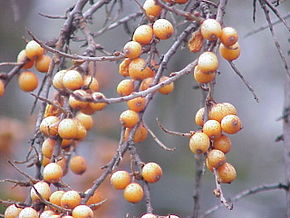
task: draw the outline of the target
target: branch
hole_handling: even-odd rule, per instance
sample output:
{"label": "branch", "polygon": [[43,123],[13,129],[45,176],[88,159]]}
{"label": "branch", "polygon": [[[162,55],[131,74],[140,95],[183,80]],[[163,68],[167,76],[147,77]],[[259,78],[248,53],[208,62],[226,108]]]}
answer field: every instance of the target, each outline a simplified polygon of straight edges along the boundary
{"label": "branch", "polygon": [[165,132],[172,135],[180,136],[191,137],[194,133],[195,132],[186,133],[178,132],[166,129],[164,125],[160,122],[158,118],[156,118],[156,121],[159,127]]}

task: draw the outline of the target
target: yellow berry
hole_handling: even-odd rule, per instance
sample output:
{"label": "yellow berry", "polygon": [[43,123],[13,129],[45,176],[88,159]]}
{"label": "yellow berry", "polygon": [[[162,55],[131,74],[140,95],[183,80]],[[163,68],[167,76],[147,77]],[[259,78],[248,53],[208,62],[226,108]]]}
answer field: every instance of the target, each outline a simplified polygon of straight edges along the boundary
{"label": "yellow berry", "polygon": [[142,52],[142,47],[139,43],[134,41],[131,41],[126,43],[123,49],[124,55],[128,58],[132,59],[136,58],[140,56]]}
{"label": "yellow berry", "polygon": [[36,189],[37,191],[43,199],[48,200],[51,194],[51,191],[49,186],[46,182],[42,181],[39,182],[34,185],[34,188],[31,188],[30,196],[31,196],[32,201],[35,201],[40,200],[40,199],[35,190]]}
{"label": "yellow berry", "polygon": [[23,71],[19,76],[18,80],[18,84],[21,90],[26,91],[24,92],[29,92],[33,91],[37,88],[38,84],[38,77],[33,72],[29,71]]}
{"label": "yellow berry", "polygon": [[141,201],[142,200],[144,195],[143,188],[137,183],[130,183],[125,189],[123,195],[126,200],[132,203],[136,203]]}
{"label": "yellow berry", "polygon": [[191,136],[189,143],[190,150],[194,153],[197,154],[201,154],[207,152],[208,149],[210,145],[210,140],[208,136],[204,133],[200,132],[196,132],[195,134]]}
{"label": "yellow berry", "polygon": [[203,133],[204,133],[209,136],[207,137],[214,138],[218,137],[220,136],[222,131],[221,126],[221,125],[218,121],[214,120],[208,120],[204,123],[203,128]]}
{"label": "yellow berry", "polygon": [[74,90],[79,89],[83,86],[84,82],[82,76],[78,71],[74,70],[69,70],[64,74],[62,82],[64,87],[70,90]]}
{"label": "yellow berry", "polygon": [[61,206],[68,209],[72,209],[79,205],[80,205],[81,201],[81,197],[78,192],[71,190],[72,191],[68,191],[63,194],[61,200]]}
{"label": "yellow berry", "polygon": [[139,117],[138,113],[134,112],[136,111],[131,110],[127,110],[123,112],[122,112],[120,116],[120,121],[122,125],[128,128],[133,128],[139,121]]}
{"label": "yellow berry", "polygon": [[218,68],[218,60],[216,54],[212,52],[205,52],[201,54],[198,59],[198,69],[204,73],[215,72]]}
{"label": "yellow berry", "polygon": [[26,55],[29,59],[33,60],[38,57],[43,55],[44,54],[44,50],[36,41],[32,40],[28,42],[25,48]]}
{"label": "yellow berry", "polygon": [[50,163],[44,167],[43,172],[43,177],[44,181],[51,183],[55,183],[59,182],[63,175],[63,171],[61,167],[56,163]]}
{"label": "yellow berry", "polygon": [[241,122],[238,116],[234,115],[228,115],[224,117],[221,122],[221,127],[223,131],[229,134],[234,134],[241,130],[242,126]]}
{"label": "yellow berry", "polygon": [[153,25],[153,31],[156,37],[162,40],[164,40],[168,39],[172,36],[174,32],[174,28],[173,26],[168,20],[164,19],[159,19],[155,21]]}
{"label": "yellow berry", "polygon": [[138,27],[137,27],[133,35],[133,40],[141,44],[143,44],[145,45],[150,43],[153,38],[153,30],[151,26],[149,25],[142,25]]}
{"label": "yellow berry", "polygon": [[207,19],[201,24],[200,28],[202,36],[206,39],[212,41],[216,40],[221,37],[222,31],[221,26],[219,22],[214,19]]}
{"label": "yellow berry", "polygon": [[110,181],[114,188],[119,190],[127,188],[125,187],[130,184],[131,180],[130,174],[126,171],[117,171],[113,173],[110,179]]}
{"label": "yellow berry", "polygon": [[146,164],[145,164],[143,168],[142,169],[142,173],[141,171],[142,176],[145,181],[150,183],[154,183],[160,180],[160,179],[162,175],[163,174],[162,169],[157,163],[151,162]]}

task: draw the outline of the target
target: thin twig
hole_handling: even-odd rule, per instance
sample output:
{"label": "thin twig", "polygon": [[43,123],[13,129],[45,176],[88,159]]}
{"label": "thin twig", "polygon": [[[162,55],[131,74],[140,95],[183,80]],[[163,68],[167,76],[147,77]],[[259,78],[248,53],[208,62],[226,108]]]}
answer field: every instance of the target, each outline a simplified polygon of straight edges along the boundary
{"label": "thin twig", "polygon": [[156,118],[156,121],[159,127],[165,132],[172,135],[187,137],[191,137],[194,133],[195,132],[186,133],[178,132],[170,130],[169,130],[160,122],[158,118]]}

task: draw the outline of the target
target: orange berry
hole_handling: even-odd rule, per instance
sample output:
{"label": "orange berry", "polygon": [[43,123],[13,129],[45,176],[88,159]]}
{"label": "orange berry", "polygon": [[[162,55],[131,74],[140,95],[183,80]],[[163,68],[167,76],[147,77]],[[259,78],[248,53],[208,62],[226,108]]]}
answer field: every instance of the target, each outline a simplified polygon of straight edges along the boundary
{"label": "orange berry", "polygon": [[74,119],[67,118],[62,120],[61,120],[58,127],[58,133],[61,138],[66,139],[72,139],[76,138],[78,129],[77,124]]}
{"label": "orange berry", "polygon": [[92,116],[79,112],[78,114],[77,112],[76,119],[80,121],[80,123],[87,129],[85,130],[90,130],[93,126],[93,120]]}
{"label": "orange berry", "polygon": [[61,207],[63,207],[68,209],[72,209],[79,205],[80,205],[81,201],[81,198],[78,192],[71,190],[72,191],[68,191],[64,193],[61,199]]}
{"label": "orange berry", "polygon": [[[162,94],[166,95],[170,93],[174,90],[174,83],[172,82],[168,84],[163,86],[164,87],[159,88],[159,90],[158,91]],[[170,78],[166,76],[162,76],[159,81],[159,83],[161,83]]]}
{"label": "orange berry", "polygon": [[68,170],[67,165],[67,158],[63,157],[60,158],[62,159],[60,159],[55,163],[60,166],[63,172],[63,176],[64,175],[66,174]]}
{"label": "orange berry", "polygon": [[188,0],[173,0],[177,3],[180,4],[184,4],[188,2]]}
{"label": "orange berry", "polygon": [[94,216],[94,214],[91,208],[85,205],[79,205],[77,206],[73,209],[72,214],[74,218],[93,218]]}
{"label": "orange berry", "polygon": [[130,79],[125,79],[121,81],[120,82],[117,87],[117,93],[122,96],[126,96],[131,94],[134,90],[134,81]]}
{"label": "orange berry", "polygon": [[38,212],[34,209],[30,207],[25,207],[27,208],[22,209],[20,213],[19,214],[19,218],[38,218],[39,216]]}
{"label": "orange berry", "polygon": [[83,86],[84,82],[82,76],[78,71],[74,70],[71,70],[67,71],[63,77],[62,83],[63,81],[63,86],[68,89],[73,90],[79,89]]}
{"label": "orange berry", "polygon": [[235,115],[237,114],[237,110],[236,109],[232,104],[228,103],[216,103],[218,104],[214,104],[211,109],[210,109],[208,114],[208,118],[212,120],[217,120],[219,122],[227,115]]}
{"label": "orange berry", "polygon": [[234,115],[228,115],[224,117],[221,122],[221,127],[223,131],[229,134],[234,134],[241,130],[242,126],[241,122],[238,116]]}
{"label": "orange berry", "polygon": [[199,83],[207,83],[212,82],[215,78],[216,74],[215,72],[205,73],[203,72],[199,69],[198,64],[194,69],[194,73],[193,75],[195,80]]}
{"label": "orange berry", "polygon": [[153,30],[151,26],[149,25],[142,25],[138,27],[137,27],[133,35],[133,40],[141,44],[145,44],[145,45],[150,43],[153,38]]}
{"label": "orange berry", "polygon": [[238,40],[238,34],[236,30],[234,28],[230,27],[226,27],[222,29],[222,33],[220,39],[222,43],[226,46],[231,46],[235,44]]}
{"label": "orange berry", "polygon": [[210,140],[208,136],[204,133],[200,132],[196,132],[195,134],[191,136],[189,143],[190,150],[194,153],[197,154],[201,154],[207,152],[208,149],[210,145]]}
{"label": "orange berry", "polygon": [[214,72],[218,69],[218,60],[216,54],[212,52],[205,52],[201,54],[198,59],[198,66],[199,70],[205,73]]}
{"label": "orange berry", "polygon": [[50,163],[44,167],[43,172],[43,177],[44,181],[51,183],[55,183],[59,182],[63,175],[63,171],[61,167],[56,163]]}
{"label": "orange berry", "polygon": [[131,110],[127,110],[123,112],[122,112],[120,116],[120,121],[122,125],[128,128],[133,128],[139,121],[139,117],[138,113],[134,112],[136,111]]}
{"label": "orange berry", "polygon": [[50,210],[46,210],[41,213],[39,218],[50,218],[56,213],[54,211]]}
{"label": "orange berry", "polygon": [[155,182],[159,181],[162,175],[163,174],[162,169],[158,164],[153,162],[149,162],[143,166],[141,174],[142,174],[143,179],[147,182],[151,183],[155,183]]}
{"label": "orange berry", "polygon": [[86,98],[84,97],[89,97],[89,95],[85,90],[79,89],[72,92],[74,93],[69,96],[69,100],[68,102],[70,107],[79,110],[77,109],[82,109],[88,107],[89,103],[89,102],[78,100],[75,98],[73,94],[74,94],[81,97]]}
{"label": "orange berry", "polygon": [[51,61],[51,58],[49,56],[43,55],[37,58],[35,64],[35,68],[40,72],[44,72],[42,73],[48,72]]}
{"label": "orange berry", "polygon": [[47,165],[50,163],[51,163],[51,162],[50,158],[48,158],[44,156],[42,158],[41,165],[45,167]]}
{"label": "orange berry", "polygon": [[86,170],[87,168],[87,164],[85,159],[81,156],[75,156],[71,158],[69,165],[72,172],[79,175],[83,174]]}
{"label": "orange berry", "polygon": [[224,164],[226,162],[226,158],[225,154],[221,151],[216,149],[212,149],[214,150],[209,151],[207,155],[208,163],[208,164],[214,168],[217,168]]}
{"label": "orange berry", "polygon": [[129,65],[131,61],[131,59],[127,58],[125,58],[119,65],[119,74],[125,77],[128,76],[129,76]]}
{"label": "orange berry", "polygon": [[[61,110],[57,107],[51,104],[47,104],[46,107],[44,115],[44,117],[53,116],[59,116],[61,114]],[[58,105],[60,104],[56,102],[55,104]]]}
{"label": "orange berry", "polygon": [[165,40],[170,38],[174,32],[174,28],[173,26],[168,20],[164,19],[159,19],[155,21],[153,25],[153,31],[156,37],[162,40]]}
{"label": "orange berry", "polygon": [[[87,205],[96,204],[101,202],[105,199],[103,197],[99,191],[95,191],[94,193],[89,199],[86,204]],[[95,210],[99,208],[100,206],[101,205],[97,206],[91,207],[92,210]],[[89,189],[84,193],[86,193],[91,189]]]}
{"label": "orange berry", "polygon": [[[137,128],[134,135],[133,141],[136,143],[142,142],[146,139],[148,135],[148,131],[147,128],[145,128],[143,124],[140,124]],[[131,130],[130,128],[126,128],[124,135],[124,139],[125,141],[128,140],[129,135]]]}
{"label": "orange berry", "polygon": [[225,135],[221,135],[220,137],[214,139],[213,142],[213,148],[216,149],[220,150],[221,151],[225,154],[229,152],[231,149],[232,145],[231,141],[229,137]]}
{"label": "orange berry", "polygon": [[58,71],[54,76],[52,82],[53,86],[58,89],[64,89],[63,80],[64,75],[66,74],[67,70],[60,70],[62,71]]}
{"label": "orange berry", "polygon": [[33,60],[35,58],[43,55],[44,54],[44,50],[36,41],[32,40],[28,42],[25,48],[26,55],[29,59]]}
{"label": "orange berry", "polygon": [[156,1],[154,0],[146,0],[143,5],[143,9],[144,9],[147,16],[151,18],[153,18],[157,17],[161,14],[162,8],[154,2]]}
{"label": "orange berry", "polygon": [[204,123],[203,128],[203,133],[204,133],[209,136],[207,137],[214,138],[218,137],[220,136],[222,131],[221,126],[221,125],[218,121],[214,120],[208,120]]}
{"label": "orange berry", "polygon": [[[95,111],[103,110],[107,105],[107,103],[103,102],[102,103],[98,103],[90,102],[89,105],[89,107]],[[100,92],[93,92],[95,93],[91,93],[93,94],[91,95],[94,100],[105,98],[104,94]]]}
{"label": "orange berry", "polygon": [[9,206],[8,206],[5,211],[4,216],[4,218],[17,218],[22,209],[17,207],[13,204]]}
{"label": "orange berry", "polygon": [[17,57],[17,63],[25,63],[22,67],[22,69],[28,69],[32,67],[34,63],[34,61],[29,59],[26,55],[26,53],[25,48],[24,50],[20,51]]}
{"label": "orange berry", "polygon": [[222,31],[220,23],[214,19],[207,19],[201,24],[200,28],[202,36],[206,39],[212,41],[216,40],[221,37]]}
{"label": "orange berry", "polygon": [[129,65],[129,75],[132,79],[137,80],[141,80],[145,79],[149,77],[153,77],[155,73],[154,71],[147,66],[146,65],[146,61],[142,58],[136,58],[131,61]]}
{"label": "orange berry", "polygon": [[38,77],[33,72],[27,71],[23,71],[19,76],[18,80],[18,84],[21,90],[26,91],[24,92],[29,92],[33,91],[37,88],[38,84]]}
{"label": "orange berry", "polygon": [[49,198],[49,201],[54,204],[60,206],[61,206],[61,199],[63,195],[65,192],[61,190],[60,191],[56,191],[51,194]]}
{"label": "orange berry", "polygon": [[205,160],[205,164],[209,171],[210,170],[212,173],[214,169],[214,167],[209,164],[208,159],[207,157]]}
{"label": "orange berry", "polygon": [[58,133],[58,126],[60,121],[58,117],[54,116],[49,116],[45,118],[44,118],[41,123],[40,126],[40,130],[44,135],[49,136],[56,136]]}
{"label": "orange berry", "polygon": [[227,162],[221,166],[217,168],[217,171],[218,181],[222,183],[230,183],[236,179],[237,175],[235,168],[229,163]]}
{"label": "orange berry", "polygon": [[40,199],[36,193],[35,188],[37,191],[43,199],[48,200],[51,194],[51,191],[49,185],[45,182],[41,181],[37,183],[34,186],[34,188],[31,188],[30,196],[31,196],[32,201],[35,201],[40,200]]}
{"label": "orange berry", "polygon": [[119,190],[127,188],[125,187],[130,184],[131,180],[130,174],[126,171],[117,171],[113,173],[110,179],[110,181],[114,188]]}
{"label": "orange berry", "polygon": [[45,139],[42,145],[42,154],[46,157],[50,159],[52,156],[54,150],[55,144],[56,146],[56,141],[54,139],[48,138],[46,139]]}
{"label": "orange berry", "polygon": [[133,99],[127,101],[127,104],[129,109],[134,111],[136,112],[140,112],[144,110],[146,105],[146,99],[143,97],[137,97]]}
{"label": "orange berry", "polygon": [[234,45],[228,47],[224,46],[226,45],[220,44],[219,48],[219,52],[222,57],[227,60],[231,61],[237,59],[240,55],[240,47],[237,41]]}
{"label": "orange berry", "polygon": [[84,79],[84,85],[83,85],[86,89],[90,89],[90,90],[95,92],[99,91],[100,87],[99,89],[99,84],[97,79],[91,76],[85,76]]}
{"label": "orange berry", "polygon": [[202,127],[204,124],[204,110],[205,110],[203,106],[202,108],[200,108],[197,112],[195,116],[195,122],[197,125]]}
{"label": "orange berry", "polygon": [[143,217],[140,218],[157,218],[157,216],[151,213],[147,213],[141,216]]}
{"label": "orange berry", "polygon": [[126,200],[132,203],[136,203],[141,201],[142,200],[144,195],[143,188],[137,183],[130,183],[124,190],[124,191],[123,195]]}
{"label": "orange berry", "polygon": [[77,125],[77,132],[76,139],[78,140],[82,140],[86,137],[87,133],[87,131],[85,127],[83,126],[79,120],[75,119],[75,121]]}
{"label": "orange berry", "polygon": [[154,78],[150,77],[148,78],[147,78],[142,81],[139,89],[141,90],[139,91],[143,91],[149,88],[150,88],[150,87],[153,83]]}
{"label": "orange berry", "polygon": [[123,49],[123,52],[126,57],[132,59],[136,58],[140,56],[142,52],[142,47],[138,42],[132,41],[130,41],[126,43]]}
{"label": "orange berry", "polygon": [[73,140],[71,139],[62,139],[61,143],[61,147],[63,148],[67,148],[66,147],[71,145],[73,142]]}
{"label": "orange berry", "polygon": [[0,96],[3,96],[5,91],[5,85],[3,81],[3,80],[0,79]]}

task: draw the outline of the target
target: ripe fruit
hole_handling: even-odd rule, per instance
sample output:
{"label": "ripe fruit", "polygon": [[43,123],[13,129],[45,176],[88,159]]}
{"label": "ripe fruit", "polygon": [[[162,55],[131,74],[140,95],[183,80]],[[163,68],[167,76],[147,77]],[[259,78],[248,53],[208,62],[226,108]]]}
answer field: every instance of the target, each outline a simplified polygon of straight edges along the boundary
{"label": "ripe fruit", "polygon": [[139,117],[138,113],[134,112],[136,111],[131,110],[127,110],[123,112],[122,112],[120,116],[120,121],[122,125],[128,128],[133,128],[139,121]]}
{"label": "ripe fruit", "polygon": [[51,194],[51,191],[49,186],[46,182],[42,181],[39,182],[34,185],[34,188],[31,188],[30,196],[31,196],[32,201],[40,200],[40,199],[35,190],[36,189],[37,191],[43,199],[48,200]]}
{"label": "ripe fruit", "polygon": [[38,79],[36,75],[32,72],[28,71],[23,71],[19,76],[18,80],[18,84],[21,90],[25,91],[26,92],[30,92],[36,89],[38,85]]}
{"label": "ripe fruit", "polygon": [[212,149],[214,150],[209,151],[207,155],[208,163],[208,164],[214,168],[217,168],[224,164],[226,162],[226,158],[225,154],[221,151],[216,149]]}
{"label": "ripe fruit", "polygon": [[94,216],[94,214],[91,208],[85,205],[78,205],[78,206],[74,208],[72,212],[72,216],[75,218],[93,218]]}
{"label": "ripe fruit", "polygon": [[130,184],[131,180],[130,174],[126,171],[117,171],[113,173],[110,179],[110,181],[114,188],[119,190],[127,188],[125,187]]}
{"label": "ripe fruit", "polygon": [[230,183],[234,180],[235,180],[237,176],[235,168],[229,163],[227,162],[218,168],[217,169],[218,181],[222,183]]}
{"label": "ripe fruit", "polygon": [[216,103],[218,104],[214,104],[211,109],[210,109],[208,114],[208,118],[212,120],[217,120],[219,122],[227,115],[235,115],[237,114],[237,110],[236,109],[232,104],[228,103]]}
{"label": "ripe fruit", "polygon": [[145,60],[142,58],[136,58],[131,61],[129,65],[129,75],[132,79],[137,80],[141,80],[145,79],[149,77],[153,77],[155,73],[154,72],[154,71],[147,66],[145,65],[147,64]]}
{"label": "ripe fruit", "polygon": [[79,112],[78,112],[76,116],[76,119],[80,121],[80,123],[87,129],[85,130],[90,130],[93,126],[93,120],[92,116]]}
{"label": "ripe fruit", "polygon": [[129,76],[129,65],[131,61],[131,59],[127,58],[125,58],[119,65],[119,74],[125,77],[128,76]]}
{"label": "ripe fruit", "polygon": [[85,159],[81,156],[76,156],[72,157],[70,161],[69,166],[72,172],[79,175],[83,174],[86,170],[87,168],[87,164]]}
{"label": "ripe fruit", "polygon": [[142,176],[145,181],[150,183],[154,183],[158,181],[162,175],[162,169],[158,164],[153,162],[148,162],[150,163],[145,164],[143,168],[142,169]]}
{"label": "ripe fruit", "polygon": [[59,182],[63,175],[63,171],[61,167],[56,163],[50,163],[44,167],[43,172],[43,177],[44,181],[51,183],[55,183]]}
{"label": "ripe fruit", "polygon": [[154,2],[156,1],[154,0],[146,0],[143,5],[143,9],[144,9],[147,16],[151,18],[154,18],[159,16],[161,12],[162,8]]}
{"label": "ripe fruit", "polygon": [[83,86],[84,82],[82,76],[78,71],[74,70],[71,70],[67,71],[63,77],[62,83],[63,81],[63,86],[68,89],[73,90],[79,89]]}
{"label": "ripe fruit", "polygon": [[231,149],[232,145],[231,141],[229,137],[225,135],[221,135],[220,137],[214,139],[213,142],[213,148],[216,149],[220,150],[221,151],[225,154],[229,152]]}
{"label": "ripe fruit", "polygon": [[240,55],[240,47],[237,41],[234,45],[228,47],[224,46],[226,45],[220,44],[219,48],[219,52],[222,57],[227,60],[231,61],[237,59]]}
{"label": "ripe fruit", "polygon": [[[168,84],[163,86],[164,87],[159,88],[159,90],[158,91],[162,94],[166,95],[170,93],[174,90],[174,83],[172,82]],[[160,79],[159,83],[161,83],[170,78],[166,76],[162,76]]]}
{"label": "ripe fruit", "polygon": [[132,203],[136,203],[142,200],[144,195],[143,188],[137,183],[130,183],[124,190],[124,191],[123,195],[126,200]]}
{"label": "ripe fruit", "polygon": [[44,156],[42,158],[41,165],[45,167],[47,165],[51,162],[50,158],[48,158]]}
{"label": "ripe fruit", "polygon": [[[107,105],[108,104],[104,102],[100,103],[97,103],[91,102],[90,101],[89,106],[93,111],[98,111],[104,109]],[[102,99],[105,98],[104,94],[100,92],[93,92],[95,93],[91,93],[93,94],[91,95],[94,100]]]}
{"label": "ripe fruit", "polygon": [[143,97],[138,97],[127,101],[127,104],[129,109],[134,111],[136,112],[140,112],[144,110],[146,105],[146,99]]}
{"label": "ripe fruit", "polygon": [[139,91],[143,91],[149,88],[150,88],[150,87],[153,83],[154,78],[150,77],[151,78],[147,78],[142,81],[139,89],[141,90]]}
{"label": "ripe fruit", "polygon": [[22,209],[17,207],[13,204],[9,206],[8,206],[5,211],[4,216],[4,218],[14,218],[18,217],[18,216]]}
{"label": "ripe fruit", "polygon": [[189,146],[191,151],[196,154],[200,154],[205,153],[208,149],[210,145],[210,140],[208,136],[204,133],[200,132],[196,132],[195,134],[191,136],[189,143]]}
{"label": "ripe fruit", "polygon": [[58,133],[59,118],[55,116],[49,116],[45,118],[44,118],[41,123],[40,126],[40,130],[44,135],[49,136],[56,136]]}
{"label": "ripe fruit", "polygon": [[32,67],[34,63],[34,61],[29,59],[26,55],[26,54],[25,50],[24,50],[20,51],[20,52],[17,57],[17,63],[22,63],[26,62],[25,63],[22,67],[22,69],[28,69]]}
{"label": "ripe fruit", "polygon": [[61,199],[61,206],[68,209],[72,209],[79,205],[80,205],[81,202],[81,198],[78,192],[71,190],[72,191],[68,191],[64,193]]}
{"label": "ripe fruit", "polygon": [[239,131],[240,131],[242,127],[241,122],[238,116],[234,115],[228,115],[224,117],[221,122],[221,127],[223,131],[230,134],[234,134]]}
{"label": "ripe fruit", "polygon": [[43,55],[44,51],[44,50],[36,41],[32,40],[28,42],[25,48],[26,55],[29,59],[33,60],[35,58]]}
{"label": "ripe fruit", "polygon": [[57,160],[56,164],[60,166],[63,171],[63,175],[65,175],[67,172],[68,171],[67,166],[67,158],[63,157],[62,157],[58,160]]}
{"label": "ripe fruit", "polygon": [[46,157],[50,159],[52,156],[54,150],[55,144],[56,146],[56,142],[55,140],[50,138],[46,138],[43,143],[42,146],[42,154]]}
{"label": "ripe fruit", "polygon": [[[143,124],[140,124],[137,128],[134,135],[133,140],[136,143],[142,142],[146,139],[148,135],[148,131],[147,128],[145,128]],[[124,135],[124,140],[128,140],[129,135],[131,130],[130,128],[126,128]]]}
{"label": "ripe fruit", "polygon": [[[51,104],[47,104],[45,110],[44,117],[53,116],[59,116],[61,114],[61,110],[57,107]],[[57,102],[55,102],[56,105],[61,105]]]}
{"label": "ripe fruit", "polygon": [[202,108],[200,108],[197,112],[195,116],[195,122],[197,125],[202,127],[204,124],[204,117],[203,119],[204,113],[204,107]]}
{"label": "ripe fruit", "polygon": [[203,134],[204,132],[207,136],[211,138],[215,138],[220,136],[222,131],[221,126],[219,122],[215,120],[208,120],[204,123],[203,128]]}
{"label": "ripe fruit", "polygon": [[214,72],[205,73],[200,70],[198,64],[194,69],[194,79],[199,83],[207,83],[211,82],[215,79],[216,73]]}
{"label": "ripe fruit", "polygon": [[19,214],[19,218],[38,218],[38,216],[39,216],[37,211],[34,209],[30,207],[27,207],[23,209],[22,210]]}
{"label": "ripe fruit", "polygon": [[53,86],[58,89],[63,89],[64,87],[63,82],[63,78],[67,71],[68,70],[60,70],[62,71],[58,71],[54,76],[52,82]]}
{"label": "ripe fruit", "polygon": [[99,84],[96,78],[95,78],[91,76],[85,76],[84,79],[84,85],[83,85],[86,89],[90,89],[91,91],[95,91],[95,92],[99,91],[100,87],[99,89]]}
{"label": "ripe fruit", "polygon": [[126,57],[129,58],[133,59],[139,57],[141,55],[142,51],[142,47],[138,42],[132,41],[130,41],[126,43],[123,49],[123,52]]}
{"label": "ripe fruit", "polygon": [[61,120],[58,127],[58,133],[61,138],[66,139],[72,139],[76,138],[78,129],[77,124],[75,121],[75,120],[68,118]]}
{"label": "ripe fruit", "polygon": [[168,20],[164,19],[159,19],[155,21],[153,25],[153,31],[156,37],[162,40],[165,40],[170,38],[174,32],[174,28],[173,26]]}
{"label": "ripe fruit", "polygon": [[[86,204],[87,205],[95,204],[99,203],[104,200],[104,199],[99,191],[95,191],[94,193],[89,199]],[[99,208],[101,206],[99,205],[97,206],[91,207],[92,210],[95,210]],[[91,189],[89,189],[84,193],[86,193]]]}
{"label": "ripe fruit", "polygon": [[77,123],[77,132],[76,139],[78,140],[82,140],[86,137],[87,133],[87,131],[85,127],[76,119],[75,118],[75,122]]}
{"label": "ripe fruit", "polygon": [[218,68],[218,60],[216,54],[212,52],[205,52],[201,54],[198,59],[198,66],[199,70],[205,73],[213,72],[217,70]]}
{"label": "ripe fruit", "polygon": [[43,55],[39,57],[38,57],[35,62],[35,68],[40,72],[44,72],[42,73],[48,72],[50,63],[51,63],[51,58],[49,56]]}
{"label": "ripe fruit", "polygon": [[231,46],[235,44],[238,40],[238,34],[236,30],[234,28],[230,27],[226,27],[222,29],[222,33],[220,39],[222,43],[226,46]]}
{"label": "ripe fruit", "polygon": [[56,213],[54,211],[50,210],[44,210],[46,211],[42,212],[39,218],[51,218],[51,216],[52,216]]}
{"label": "ripe fruit", "polygon": [[0,79],[0,96],[3,96],[5,91],[5,85],[3,81],[3,80]]}
{"label": "ripe fruit", "polygon": [[207,157],[205,160],[205,164],[208,170],[210,170],[212,173],[214,169],[214,167],[209,164],[208,159]]}
{"label": "ripe fruit", "polygon": [[130,79],[125,79],[121,81],[120,82],[117,87],[117,93],[122,96],[126,96],[131,94],[134,90],[134,81]]}
{"label": "ripe fruit", "polygon": [[157,216],[151,213],[147,213],[141,216],[143,217],[140,218],[157,218]]}
{"label": "ripe fruit", "polygon": [[[78,109],[76,110],[81,109],[88,107],[89,103],[89,102],[78,100],[71,94],[69,97],[69,101],[68,102],[71,108]],[[73,94],[74,94],[81,97],[86,98],[84,97],[89,97],[89,95],[85,90],[79,89],[74,91],[73,90]]]}
{"label": "ripe fruit", "polygon": [[221,37],[222,31],[221,26],[219,22],[214,19],[207,19],[201,24],[200,28],[202,36],[206,39],[212,41],[216,40]]}
{"label": "ripe fruit", "polygon": [[133,40],[141,44],[143,44],[145,45],[150,43],[153,38],[153,30],[151,26],[149,25],[142,25],[138,27],[137,27],[133,35]]}
{"label": "ripe fruit", "polygon": [[197,31],[193,33],[190,39],[189,39],[187,44],[190,51],[193,52],[199,52],[201,49],[203,45],[203,42],[204,40],[200,31]]}
{"label": "ripe fruit", "polygon": [[56,191],[51,194],[49,198],[49,201],[54,204],[60,206],[61,206],[61,199],[63,195],[65,192],[60,190],[61,191]]}

